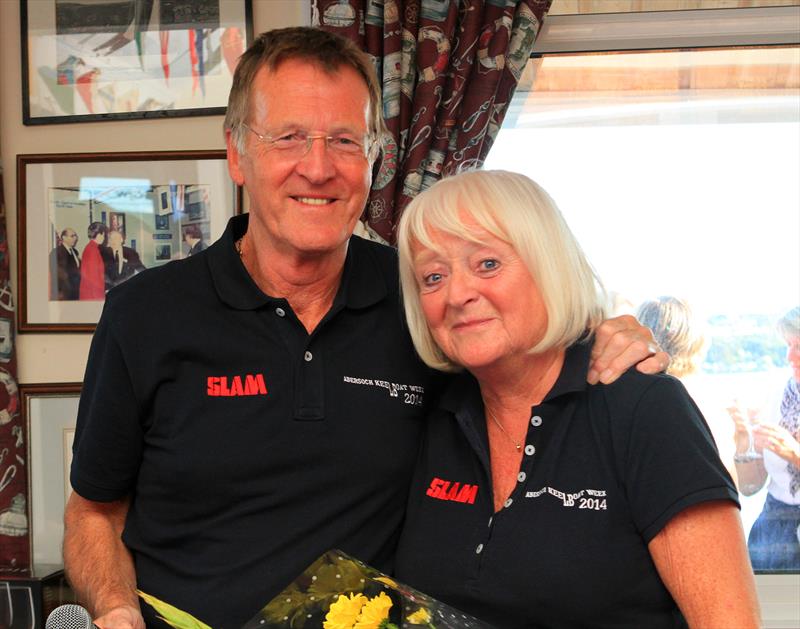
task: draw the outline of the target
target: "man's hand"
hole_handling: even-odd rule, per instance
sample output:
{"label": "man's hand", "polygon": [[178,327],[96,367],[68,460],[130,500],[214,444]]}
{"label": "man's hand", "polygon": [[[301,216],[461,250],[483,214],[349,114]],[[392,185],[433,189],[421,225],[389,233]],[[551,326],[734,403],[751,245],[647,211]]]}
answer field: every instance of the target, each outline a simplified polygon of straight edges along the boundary
{"label": "man's hand", "polygon": [[601,383],[608,384],[613,382],[630,367],[636,365],[637,370],[643,373],[651,374],[663,371],[669,366],[670,356],[660,349],[649,328],[642,325],[632,315],[623,315],[605,321],[596,329],[587,381],[591,384]]}
{"label": "man's hand", "polygon": [[144,621],[139,609],[128,606],[114,608],[110,610],[94,620],[94,624],[101,629],[146,629]]}

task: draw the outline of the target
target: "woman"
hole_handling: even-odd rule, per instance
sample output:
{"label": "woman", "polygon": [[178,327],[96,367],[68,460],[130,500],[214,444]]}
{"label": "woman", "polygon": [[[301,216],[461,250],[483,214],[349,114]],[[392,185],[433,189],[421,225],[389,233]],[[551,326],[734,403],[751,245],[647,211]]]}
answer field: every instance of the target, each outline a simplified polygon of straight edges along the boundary
{"label": "woman", "polygon": [[[738,407],[728,409],[734,422],[736,451],[734,459],[741,492],[747,496],[758,492],[769,479],[768,491],[764,507],[748,535],[748,547],[753,568],[759,570],[800,570],[800,306],[786,313],[777,326],[787,344],[787,357],[792,373],[784,389],[779,406],[768,421],[762,421],[757,415],[745,418]],[[748,430],[752,431],[753,446],[756,456],[750,455],[750,437]]]}
{"label": "woman", "polygon": [[92,222],[88,227],[87,232],[89,241],[83,251],[82,256],[79,294],[80,300],[102,300],[105,296],[105,266],[101,249],[106,243],[106,236],[108,232],[107,226],[100,222]]}
{"label": "woman", "polygon": [[678,381],[666,375],[646,376],[632,369],[611,385],[588,385],[584,380],[593,329],[605,315],[597,279],[552,201],[542,189],[522,175],[504,172],[470,172],[443,180],[418,196],[405,211],[398,233],[406,313],[415,347],[427,364],[442,371],[466,371],[453,379],[429,419],[397,559],[398,578],[499,627],[680,627],[685,625],[711,627],[758,627],[758,606],[737,509],[737,491],[718,458],[706,424]]}
{"label": "woman", "polygon": [[706,342],[689,306],[685,301],[671,296],[663,296],[653,300],[643,302],[636,311],[636,318],[644,325],[651,329],[658,343],[672,358],[667,369],[667,373],[681,379],[696,373],[705,354]]}

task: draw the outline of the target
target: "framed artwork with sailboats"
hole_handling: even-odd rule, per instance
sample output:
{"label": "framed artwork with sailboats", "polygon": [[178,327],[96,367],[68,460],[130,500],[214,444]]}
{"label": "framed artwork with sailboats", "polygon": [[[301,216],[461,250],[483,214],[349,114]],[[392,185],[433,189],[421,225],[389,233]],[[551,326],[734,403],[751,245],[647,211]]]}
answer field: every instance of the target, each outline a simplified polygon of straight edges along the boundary
{"label": "framed artwork with sailboats", "polygon": [[30,125],[72,122],[222,114],[225,110],[234,70],[239,57],[252,39],[252,0],[20,0],[23,90],[23,124]]}

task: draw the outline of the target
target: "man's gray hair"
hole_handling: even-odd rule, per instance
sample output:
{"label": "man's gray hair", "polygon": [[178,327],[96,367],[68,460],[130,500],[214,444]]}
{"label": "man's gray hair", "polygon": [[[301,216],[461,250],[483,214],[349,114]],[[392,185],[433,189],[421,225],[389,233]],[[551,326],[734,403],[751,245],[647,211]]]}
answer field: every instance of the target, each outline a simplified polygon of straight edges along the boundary
{"label": "man's gray hair", "polygon": [[245,145],[245,130],[242,125],[247,124],[250,111],[251,88],[257,73],[263,67],[274,72],[282,62],[293,59],[306,61],[333,75],[343,67],[351,67],[363,78],[368,89],[370,100],[369,104],[368,135],[372,142],[380,144],[387,132],[382,113],[381,91],[371,58],[348,39],[316,28],[304,27],[291,27],[267,31],[259,35],[240,58],[233,78],[224,125],[224,129],[230,132],[237,151],[242,155]]}

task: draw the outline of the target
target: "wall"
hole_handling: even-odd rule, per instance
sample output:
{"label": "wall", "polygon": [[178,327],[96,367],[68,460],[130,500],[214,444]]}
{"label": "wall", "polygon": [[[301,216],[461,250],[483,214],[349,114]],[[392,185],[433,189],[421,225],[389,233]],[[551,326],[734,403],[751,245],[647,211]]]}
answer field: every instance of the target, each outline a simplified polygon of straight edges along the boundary
{"label": "wall", "polygon": [[[15,0],[1,0],[0,5],[0,99],[0,145],[9,242],[11,253],[11,272],[15,299],[18,294],[16,283],[16,154],[36,153],[201,149],[223,149],[222,116],[205,116],[158,120],[82,123],[30,126],[22,125],[20,28],[19,3]],[[82,380],[91,336],[87,334],[24,334],[17,337],[19,383],[64,382],[78,382]],[[309,0],[253,0],[254,33],[273,28],[310,23]]]}

